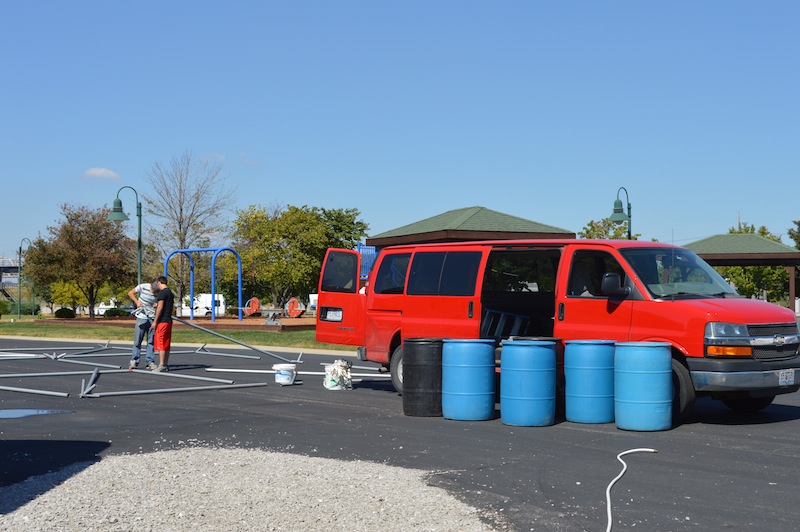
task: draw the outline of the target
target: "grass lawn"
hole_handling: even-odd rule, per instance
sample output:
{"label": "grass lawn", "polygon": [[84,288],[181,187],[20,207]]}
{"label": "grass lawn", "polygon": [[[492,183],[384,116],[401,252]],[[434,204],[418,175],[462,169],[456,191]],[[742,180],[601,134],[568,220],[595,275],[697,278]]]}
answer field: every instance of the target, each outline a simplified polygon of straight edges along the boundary
{"label": "grass lawn", "polygon": [[[21,336],[37,338],[64,338],[87,339],[102,341],[133,341],[134,321],[129,328],[109,325],[62,325],[55,319],[37,322],[30,316],[23,316],[19,320],[15,317],[5,316],[0,319],[0,336]],[[294,347],[298,348],[340,350],[354,350],[353,346],[343,346],[316,342],[314,330],[273,332],[241,330],[223,330],[218,333],[244,343],[255,346]],[[227,340],[197,329],[181,329],[173,329],[172,341],[177,343],[218,344],[227,344]]]}

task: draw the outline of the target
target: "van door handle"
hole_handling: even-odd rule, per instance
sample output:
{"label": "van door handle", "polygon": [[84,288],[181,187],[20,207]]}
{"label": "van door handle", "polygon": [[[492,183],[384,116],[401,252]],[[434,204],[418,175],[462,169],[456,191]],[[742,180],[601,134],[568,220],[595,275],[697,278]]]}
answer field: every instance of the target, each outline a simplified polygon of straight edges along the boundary
{"label": "van door handle", "polygon": [[563,322],[564,318],[564,311],[565,307],[563,302],[560,302],[558,306],[558,320]]}
{"label": "van door handle", "polygon": [[468,318],[472,318],[474,313],[474,302],[472,301],[471,300],[468,304]]}

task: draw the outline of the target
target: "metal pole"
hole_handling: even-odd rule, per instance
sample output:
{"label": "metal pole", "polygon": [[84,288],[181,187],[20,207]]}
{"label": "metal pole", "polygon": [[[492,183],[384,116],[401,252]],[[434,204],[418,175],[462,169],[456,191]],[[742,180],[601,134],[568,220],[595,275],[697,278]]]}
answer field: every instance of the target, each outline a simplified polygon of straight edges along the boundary
{"label": "metal pole", "polygon": [[[20,241],[20,245],[18,251],[18,283],[17,314],[17,319],[21,319],[21,295],[22,273],[22,246],[25,241],[29,242],[28,243],[28,248],[30,248],[31,242],[29,238],[24,238]],[[31,292],[31,305],[33,308],[33,292]]]}
{"label": "metal pole", "polygon": [[94,393],[86,393],[81,397],[97,398],[115,396],[165,393],[195,391],[220,390],[229,389],[268,386],[268,383],[244,383],[242,384],[218,385],[193,387],[179,388],[154,389],[110,392]]}
{"label": "metal pole", "polygon": [[175,320],[186,325],[190,326],[216,336],[251,349],[255,351],[278,359],[288,363],[296,363],[296,362],[266,351],[263,351],[245,343],[223,335],[179,318],[173,315],[173,320]]}
{"label": "metal pole", "polygon": [[[138,193],[137,195],[137,206],[138,228],[137,251],[138,263],[138,267],[137,271],[138,275],[138,279],[137,286],[142,283],[142,206],[138,198]],[[630,203],[628,207],[630,214]]]}
{"label": "metal pole", "polygon": [[15,387],[5,386],[0,386],[0,390],[13,391],[25,393],[37,394],[44,395],[60,397],[67,397],[70,395],[65,392],[59,392],[43,390],[32,389]]}
{"label": "metal pole", "polygon": [[625,190],[626,196],[627,205],[628,225],[627,229],[628,235],[628,240],[632,240],[632,226],[631,205],[627,190]]}
{"label": "metal pole", "polygon": [[121,200],[119,198],[119,193],[126,188],[132,190],[136,198],[138,223],[137,238],[137,286],[141,284],[142,278],[142,221],[141,202],[139,201],[138,192],[132,186],[123,186],[118,190],[112,211],[109,216],[109,220],[117,222],[122,222],[129,219],[124,213]]}
{"label": "metal pole", "polygon": [[17,310],[17,319],[19,320],[21,316],[20,301],[21,303],[21,294],[22,272],[22,248],[21,243],[18,252],[18,282],[17,280],[18,287]]}

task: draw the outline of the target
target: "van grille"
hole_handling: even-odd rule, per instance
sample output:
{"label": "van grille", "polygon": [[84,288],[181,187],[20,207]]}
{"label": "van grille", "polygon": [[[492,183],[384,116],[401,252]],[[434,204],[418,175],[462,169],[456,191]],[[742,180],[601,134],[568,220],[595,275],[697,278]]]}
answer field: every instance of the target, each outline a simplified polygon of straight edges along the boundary
{"label": "van grille", "polygon": [[792,345],[774,346],[761,346],[753,348],[753,358],[760,360],[771,360],[786,359],[794,357],[797,353],[797,344],[790,344]]}
{"label": "van grille", "polygon": [[769,324],[767,325],[748,325],[748,331],[749,335],[754,337],[763,336],[773,336],[777,334],[790,335],[798,334],[798,329],[796,324]]}
{"label": "van grille", "polygon": [[[754,346],[753,351],[753,358],[760,360],[775,360],[792,358],[797,355],[797,344],[787,344],[783,345]],[[748,326],[748,331],[751,336],[756,337],[773,337],[776,335],[798,335],[797,324],[769,324],[767,325],[752,325]]]}

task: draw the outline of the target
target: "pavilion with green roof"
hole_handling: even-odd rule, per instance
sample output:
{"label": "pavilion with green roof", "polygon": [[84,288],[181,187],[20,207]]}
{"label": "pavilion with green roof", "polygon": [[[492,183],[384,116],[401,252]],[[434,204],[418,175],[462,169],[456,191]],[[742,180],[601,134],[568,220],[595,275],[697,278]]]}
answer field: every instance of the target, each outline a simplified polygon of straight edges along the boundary
{"label": "pavilion with green roof", "polygon": [[712,266],[784,266],[789,274],[789,308],[794,309],[794,301],[797,296],[795,279],[796,268],[800,263],[800,250],[785,245],[756,234],[719,234],[699,240],[684,246],[696,253]]}
{"label": "pavilion with green roof", "polygon": [[573,239],[577,236],[571,231],[495,211],[479,206],[453,210],[367,238],[366,244],[380,249],[391,245],[482,240],[537,239]]}

